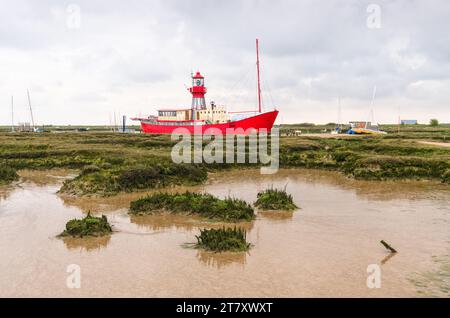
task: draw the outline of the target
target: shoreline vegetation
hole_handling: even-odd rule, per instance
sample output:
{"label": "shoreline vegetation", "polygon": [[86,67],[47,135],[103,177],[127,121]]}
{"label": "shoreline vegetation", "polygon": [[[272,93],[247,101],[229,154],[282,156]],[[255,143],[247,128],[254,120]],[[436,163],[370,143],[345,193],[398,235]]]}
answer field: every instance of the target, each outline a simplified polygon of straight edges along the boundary
{"label": "shoreline vegetation", "polygon": [[227,228],[223,228],[215,229],[206,229],[200,230],[200,235],[196,236],[197,242],[196,247],[203,249],[207,251],[218,252],[242,252],[247,251],[251,248],[251,244],[247,242],[246,237],[246,231],[240,228],[235,227],[233,228]]}
{"label": "shoreline vegetation", "polygon": [[96,237],[108,235],[112,233],[112,228],[108,221],[106,216],[97,217],[93,216],[89,213],[84,218],[80,219],[73,219],[67,222],[65,229],[58,237],[69,237],[82,238],[88,236]]}
{"label": "shoreline vegetation", "polygon": [[246,202],[242,200],[233,198],[220,199],[209,194],[189,192],[170,194],[162,193],[155,193],[131,202],[130,205],[130,214],[137,215],[146,215],[160,212],[181,213],[186,213],[196,215],[210,219],[227,222],[250,221],[255,218],[254,209]]}
{"label": "shoreline vegetation", "polygon": [[257,199],[254,203],[254,206],[262,210],[268,211],[269,210],[279,210],[290,211],[294,210],[298,208],[293,201],[292,195],[288,194],[285,189],[278,189],[271,188],[261,191],[257,194]]}
{"label": "shoreline vegetation", "polygon": [[122,192],[129,192],[163,187],[175,185],[193,185],[198,184],[206,180],[207,176],[206,169],[195,165],[164,163],[156,163],[152,164],[147,162],[146,165],[142,165],[119,167],[114,167],[110,165],[103,166],[89,165],[81,170],[81,173],[75,178],[70,180],[66,180],[60,190],[61,193],[76,195],[93,195],[110,196]]}
{"label": "shoreline vegetation", "polygon": [[[260,164],[223,164],[217,163],[173,164],[171,157],[172,147],[178,142],[165,135],[123,134],[105,132],[83,132],[57,133],[0,133],[0,185],[7,184],[19,179],[18,171],[23,169],[36,170],[59,168],[78,169],[79,173],[74,179],[65,180],[58,193],[77,196],[112,196],[122,192],[132,192],[150,189],[160,189],[178,185],[196,185],[207,181],[209,172],[231,169],[258,168]],[[304,168],[337,171],[351,178],[369,180],[428,179],[450,184],[450,148],[422,144],[417,141],[433,141],[448,142],[450,135],[450,125],[443,127],[415,127],[400,134],[393,133],[383,136],[358,136],[338,135],[328,139],[321,136],[287,136],[292,129],[298,129],[298,126],[287,126],[281,130],[279,153],[280,168]],[[158,192],[131,202],[129,211],[130,215],[146,215],[161,212],[192,214],[217,222],[229,222],[250,221],[255,218],[254,208],[247,202],[233,198],[220,199],[209,194],[189,192],[173,194]],[[246,241],[246,231],[241,228],[202,229],[197,237],[196,247],[215,252],[240,252],[250,250],[251,244]],[[105,215],[97,218],[89,213],[85,218],[69,220],[59,237],[94,237],[111,235],[112,229]],[[291,211],[297,208],[292,197],[284,190],[268,189],[258,194],[255,207],[262,210],[282,210]],[[315,125],[299,128],[304,132],[315,132]],[[245,152],[247,159],[250,146],[247,141]],[[233,151],[237,154],[239,150],[235,147]],[[203,147],[210,146],[205,141]]]}
{"label": "shoreline vegetation", "polygon": [[10,183],[19,179],[19,175],[18,175],[16,170],[10,167],[5,165],[1,165],[0,168],[0,185],[5,185]]}
{"label": "shoreline vegetation", "polygon": [[[6,184],[18,180],[17,171],[24,169],[39,170],[57,168],[80,169],[80,174],[73,179],[67,180],[61,188],[60,193],[81,196],[87,195],[110,196],[122,192],[127,192],[178,185],[192,185],[205,182],[208,172],[234,168],[258,168],[259,164],[220,164],[216,163],[186,164],[174,164],[171,159],[171,149],[178,141],[171,141],[169,135],[121,134],[93,130],[93,131],[57,133],[53,132],[35,133],[0,133],[0,184]],[[383,136],[359,136],[337,135],[333,138],[322,138],[319,133],[315,136],[286,136],[291,131],[297,129],[305,133],[317,133],[325,128],[330,129],[336,125],[320,126],[306,123],[298,125],[282,125],[280,132],[280,168],[297,167],[338,171],[347,176],[357,179],[372,180],[421,179],[434,180],[450,184],[450,148],[423,144],[417,141],[439,141],[447,143],[450,139],[450,125],[441,125],[434,127],[423,125],[402,125],[400,133],[396,133],[397,125],[380,126],[389,133]]]}

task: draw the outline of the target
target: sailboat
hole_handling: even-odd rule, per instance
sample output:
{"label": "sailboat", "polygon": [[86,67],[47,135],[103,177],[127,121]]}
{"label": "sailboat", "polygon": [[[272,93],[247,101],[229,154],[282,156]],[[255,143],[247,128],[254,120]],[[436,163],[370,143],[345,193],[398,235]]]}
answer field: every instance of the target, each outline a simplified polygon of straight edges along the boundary
{"label": "sailboat", "polygon": [[256,38],[256,54],[258,106],[258,111],[240,112],[239,119],[230,119],[230,115],[224,106],[216,105],[213,101],[207,106],[204,95],[208,92],[205,86],[205,78],[199,71],[191,75],[192,82],[192,86],[188,89],[192,96],[191,108],[169,108],[159,109],[157,115],[146,117],[148,118],[132,118],[130,119],[140,121],[142,132],[152,134],[171,134],[176,131],[181,133],[196,134],[247,134],[263,130],[270,132],[277,117],[279,112],[275,109],[267,112],[262,112],[261,97],[259,50],[259,42]]}
{"label": "sailboat", "polygon": [[379,127],[378,123],[373,123],[374,119],[373,110],[373,106],[376,93],[376,86],[374,86],[373,94],[371,102],[371,121],[361,122],[350,122],[351,127],[348,131],[348,134],[361,134],[374,135],[387,134],[386,132],[379,129]]}

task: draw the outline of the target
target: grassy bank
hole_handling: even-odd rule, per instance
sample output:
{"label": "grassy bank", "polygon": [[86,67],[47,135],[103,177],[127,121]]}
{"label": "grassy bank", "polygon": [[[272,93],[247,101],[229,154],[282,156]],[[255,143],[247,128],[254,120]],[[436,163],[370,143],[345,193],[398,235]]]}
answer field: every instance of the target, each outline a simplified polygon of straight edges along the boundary
{"label": "grassy bank", "polygon": [[80,169],[80,174],[75,179],[66,181],[60,192],[77,195],[112,195],[122,191],[131,191],[168,186],[178,184],[196,184],[205,181],[207,176],[205,167],[197,165],[182,165],[174,164],[170,157],[170,148],[173,144],[167,136],[152,136],[104,133],[67,133],[48,133],[34,134],[30,133],[0,134],[0,167],[7,166],[14,170],[29,169],[35,170],[40,169],[65,168]]}
{"label": "grassy bank", "polygon": [[[175,184],[196,184],[205,181],[208,171],[231,168],[256,167],[258,164],[199,164],[177,165],[171,161],[171,150],[175,142],[165,135],[124,134],[101,132],[67,132],[63,133],[0,133],[0,167],[9,167],[0,172],[0,182],[5,183],[15,179],[14,172],[23,169],[75,168],[80,170],[80,176],[66,182],[60,192],[78,195],[111,195],[124,191],[132,191],[169,186]],[[280,167],[302,167],[316,169],[337,170],[350,177],[375,180],[394,179],[428,179],[449,182],[450,160],[450,148],[419,144],[418,140],[445,141],[450,135],[450,126],[426,127],[411,125],[415,127],[406,127],[398,134],[394,132],[380,137],[342,136],[327,139],[313,136],[280,137]]]}
{"label": "grassy bank", "polygon": [[285,137],[281,145],[280,154],[280,161],[282,166],[303,167],[317,169],[338,170],[348,176],[360,179],[375,180],[398,179],[433,179],[448,183],[447,172],[450,168],[450,148],[431,146],[425,146],[412,140],[395,140],[383,137],[357,137],[348,139],[338,138],[327,139],[310,137],[304,138]]}
{"label": "grassy bank", "polygon": [[200,235],[196,236],[197,242],[197,247],[210,251],[219,252],[229,251],[234,252],[240,252],[250,250],[251,244],[246,241],[246,231],[242,229],[238,228],[222,228],[220,229],[205,229],[200,231]]}
{"label": "grassy bank", "polygon": [[254,218],[254,210],[249,204],[242,200],[232,198],[220,199],[208,194],[187,192],[179,194],[156,193],[140,199],[130,202],[130,214],[143,215],[157,212],[166,211],[174,213],[187,213],[197,215],[211,219],[223,221],[230,221],[234,222],[244,220],[249,221]]}
{"label": "grassy bank", "polygon": [[163,187],[171,185],[178,185],[183,184],[187,185],[200,183],[207,179],[207,175],[206,170],[196,165],[179,165],[166,162],[168,163],[157,163],[144,165],[126,166],[118,166],[99,167],[94,165],[90,165],[83,169],[81,173],[74,179],[65,181],[59,192],[77,195],[89,195],[94,194],[106,196],[115,194],[119,192],[129,192],[139,190]]}

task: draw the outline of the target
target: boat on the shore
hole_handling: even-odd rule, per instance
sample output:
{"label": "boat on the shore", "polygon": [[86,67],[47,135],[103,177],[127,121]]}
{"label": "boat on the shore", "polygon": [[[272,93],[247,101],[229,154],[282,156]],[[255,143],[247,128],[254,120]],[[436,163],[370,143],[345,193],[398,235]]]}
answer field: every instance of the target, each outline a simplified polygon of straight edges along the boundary
{"label": "boat on the shore", "polygon": [[370,116],[373,119],[370,121],[356,121],[350,122],[350,128],[347,133],[349,134],[356,135],[354,134],[363,135],[382,135],[387,134],[387,132],[380,130],[379,125],[378,123],[373,123],[374,121],[374,115],[373,108],[376,92],[376,85],[373,90],[373,93],[371,101],[371,105]]}
{"label": "boat on the shore", "polygon": [[350,122],[350,125],[352,127],[348,130],[348,134],[359,134],[374,135],[387,134],[386,132],[379,129],[379,125],[377,124],[373,124],[370,122]]}
{"label": "boat on the shore", "polygon": [[224,106],[220,106],[212,102],[207,105],[205,99],[205,95],[207,91],[204,81],[205,79],[198,70],[192,77],[192,86],[188,89],[192,96],[192,103],[190,108],[176,109],[178,108],[163,109],[159,109],[157,116],[151,116],[144,118],[132,118],[130,119],[140,121],[142,132],[152,134],[170,134],[174,133],[199,134],[247,134],[255,132],[270,132],[278,115],[278,110],[275,109],[267,112],[262,112],[261,105],[261,92],[259,62],[259,45],[256,39],[258,94],[258,110],[234,112],[234,116],[229,113]]}

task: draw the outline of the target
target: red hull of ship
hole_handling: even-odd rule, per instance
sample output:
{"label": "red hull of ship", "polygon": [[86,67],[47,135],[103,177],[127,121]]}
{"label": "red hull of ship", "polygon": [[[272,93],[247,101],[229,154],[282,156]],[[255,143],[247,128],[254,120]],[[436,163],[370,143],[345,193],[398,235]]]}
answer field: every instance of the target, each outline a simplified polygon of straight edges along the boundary
{"label": "red hull of ship", "polygon": [[153,124],[141,122],[141,128],[144,133],[155,134],[172,134],[175,129],[184,128],[186,133],[193,134],[201,133],[202,134],[206,133],[211,134],[225,134],[230,133],[230,129],[233,130],[239,129],[238,131],[234,131],[233,134],[246,134],[253,130],[267,129],[268,133],[270,131],[278,115],[278,111],[274,110],[244,119],[220,124],[208,124],[193,126],[195,125],[175,125]]}

